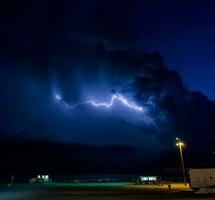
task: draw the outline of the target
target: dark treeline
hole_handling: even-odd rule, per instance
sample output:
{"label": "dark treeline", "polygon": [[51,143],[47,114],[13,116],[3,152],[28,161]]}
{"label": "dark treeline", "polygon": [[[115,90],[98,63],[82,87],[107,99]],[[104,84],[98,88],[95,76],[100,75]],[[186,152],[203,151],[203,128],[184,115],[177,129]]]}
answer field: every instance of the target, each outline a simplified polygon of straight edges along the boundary
{"label": "dark treeline", "polygon": [[[0,144],[0,174],[1,178],[0,182],[4,182],[10,180],[11,175],[15,175],[17,180],[27,181],[28,179],[37,175],[38,174],[49,174],[53,176],[61,175],[100,174],[135,174],[139,175],[143,174],[148,175],[164,175],[173,172],[180,176],[180,161],[178,152],[178,148],[171,151],[165,151],[155,156],[146,154],[143,149],[138,148],[134,146],[124,145],[108,145],[104,146],[83,144],[70,144],[51,142],[47,140],[25,140],[10,136],[12,137],[2,138]],[[215,156],[214,152],[201,152],[201,150],[192,153],[188,147],[185,152],[185,165],[187,169],[191,167],[211,167],[215,166]]]}

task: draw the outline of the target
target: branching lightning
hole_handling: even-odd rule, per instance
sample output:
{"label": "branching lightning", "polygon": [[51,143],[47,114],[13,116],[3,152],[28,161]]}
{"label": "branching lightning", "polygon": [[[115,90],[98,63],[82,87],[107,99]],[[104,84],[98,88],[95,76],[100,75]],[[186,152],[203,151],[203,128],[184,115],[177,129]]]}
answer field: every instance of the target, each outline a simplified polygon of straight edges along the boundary
{"label": "branching lightning", "polygon": [[124,97],[119,94],[116,94],[112,95],[110,102],[98,102],[91,100],[89,100],[82,102],[74,104],[71,105],[64,101],[60,95],[56,94],[55,97],[58,101],[62,102],[67,108],[72,109],[76,108],[78,106],[88,104],[96,107],[100,107],[109,108],[113,106],[116,101],[117,101],[129,108],[140,112],[140,111],[144,111],[144,108],[140,106],[134,105],[136,104],[131,103]]}

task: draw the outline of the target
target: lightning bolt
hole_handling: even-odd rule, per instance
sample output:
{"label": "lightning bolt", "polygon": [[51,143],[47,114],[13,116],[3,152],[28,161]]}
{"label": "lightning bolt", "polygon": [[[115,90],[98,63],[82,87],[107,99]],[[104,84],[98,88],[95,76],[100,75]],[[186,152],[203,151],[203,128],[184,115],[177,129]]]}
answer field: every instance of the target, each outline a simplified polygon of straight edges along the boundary
{"label": "lightning bolt", "polygon": [[131,103],[124,97],[119,94],[116,94],[112,95],[111,99],[109,103],[105,102],[98,102],[91,100],[89,100],[82,102],[74,104],[71,105],[64,101],[60,95],[56,94],[55,97],[58,101],[62,102],[67,108],[72,109],[76,108],[78,106],[82,105],[89,104],[96,107],[100,107],[109,108],[113,106],[116,100],[117,101],[121,103],[127,107],[136,111],[140,111],[138,112],[144,111],[144,108],[136,105],[132,103]]}

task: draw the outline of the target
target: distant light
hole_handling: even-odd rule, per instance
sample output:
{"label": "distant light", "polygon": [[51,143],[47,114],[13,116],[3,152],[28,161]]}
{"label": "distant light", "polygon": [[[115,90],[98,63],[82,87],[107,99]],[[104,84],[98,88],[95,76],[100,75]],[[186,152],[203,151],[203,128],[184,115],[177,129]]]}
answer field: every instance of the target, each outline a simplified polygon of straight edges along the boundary
{"label": "distant light", "polygon": [[149,177],[149,181],[156,181],[157,179],[157,177],[153,176],[151,177]]}
{"label": "distant light", "polygon": [[144,182],[145,181],[157,181],[157,177],[155,176],[140,176],[140,180]]}

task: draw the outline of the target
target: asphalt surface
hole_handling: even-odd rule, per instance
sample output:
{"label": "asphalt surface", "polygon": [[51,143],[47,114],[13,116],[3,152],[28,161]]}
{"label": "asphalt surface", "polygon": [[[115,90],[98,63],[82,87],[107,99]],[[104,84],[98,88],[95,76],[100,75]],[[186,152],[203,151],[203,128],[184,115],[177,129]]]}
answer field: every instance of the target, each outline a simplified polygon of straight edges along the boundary
{"label": "asphalt surface", "polygon": [[60,184],[38,185],[30,185],[24,184],[14,185],[13,187],[9,187],[5,185],[0,186],[0,200],[140,200],[167,199],[172,200],[187,200],[191,199],[195,200],[204,199],[215,199],[215,195],[198,195],[194,194],[192,190],[187,185],[186,187],[182,184],[172,184],[170,192],[167,185],[161,186],[146,186],[129,184],[125,184],[121,185],[115,184],[111,185],[110,183],[108,184],[101,183],[99,184]]}

